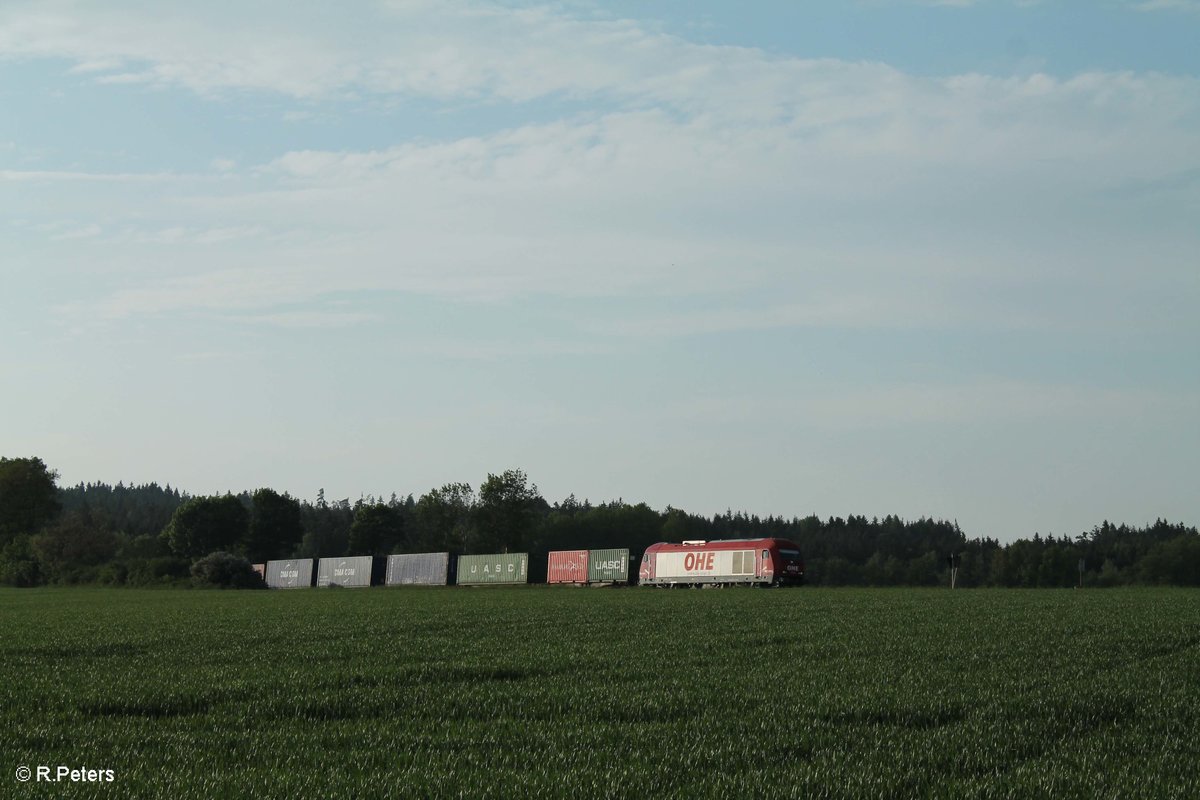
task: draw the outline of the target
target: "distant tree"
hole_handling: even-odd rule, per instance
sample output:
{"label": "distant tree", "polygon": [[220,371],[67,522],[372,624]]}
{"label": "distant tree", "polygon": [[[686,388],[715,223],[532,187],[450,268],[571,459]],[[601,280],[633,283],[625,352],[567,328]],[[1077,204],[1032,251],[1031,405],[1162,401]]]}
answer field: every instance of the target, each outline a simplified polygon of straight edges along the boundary
{"label": "distant tree", "polygon": [[301,515],[304,534],[300,545],[294,553],[303,558],[337,557],[347,554],[350,529],[354,513],[347,498],[330,503],[325,500],[324,491],[320,490],[316,504],[303,503],[301,507]]}
{"label": "distant tree", "polygon": [[1125,582],[1123,577],[1112,559],[1105,559],[1096,580],[1096,585],[1107,588],[1120,585]]}
{"label": "distant tree", "polygon": [[525,549],[533,534],[539,517],[548,507],[535,485],[529,483],[526,474],[520,470],[512,469],[497,475],[490,474],[481,486],[476,514],[478,522],[478,535],[477,546],[480,551],[499,549],[512,552]]}
{"label": "distant tree", "polygon": [[77,583],[95,580],[102,565],[114,559],[121,545],[119,537],[100,525],[96,524],[86,512],[76,511],[64,515],[31,539],[31,549],[37,558],[42,576],[47,582],[68,583]]}
{"label": "distant tree", "polygon": [[661,528],[661,537],[663,541],[676,543],[688,540],[703,539],[709,538],[709,534],[704,528],[704,520],[689,514],[685,511],[668,506],[666,510]]}
{"label": "distant tree", "polygon": [[183,557],[196,558],[215,551],[232,550],[245,540],[248,529],[249,512],[239,498],[230,494],[222,496],[196,497],[184,502],[175,512],[163,535],[175,553]]}
{"label": "distant tree", "polygon": [[59,497],[64,513],[80,512],[86,514],[96,526],[105,528],[115,533],[132,536],[159,535],[169,522],[174,512],[187,497],[169,486],[162,487],[155,483],[126,486],[120,482],[115,486],[102,483],[80,484],[59,490]]}
{"label": "distant tree", "polygon": [[301,517],[301,507],[299,501],[286,494],[280,494],[270,488],[261,488],[252,495],[247,537],[244,548],[247,558],[252,562],[260,563],[272,559],[282,558],[289,554],[300,542],[304,534]]}
{"label": "distant tree", "polygon": [[1154,544],[1140,562],[1139,577],[1143,582],[1155,584],[1168,584],[1180,586],[1200,586],[1200,536],[1192,535],[1181,536]]}
{"label": "distant tree", "polygon": [[846,559],[839,557],[834,557],[814,562],[808,569],[817,584],[828,586],[849,585],[855,585],[859,583],[860,573],[858,568]]}
{"label": "distant tree", "polygon": [[948,586],[949,578],[944,558],[939,556],[936,552],[930,551],[908,562],[905,581],[908,585],[921,586],[930,586],[937,585],[943,582],[942,578],[945,576],[945,582]]}
{"label": "distant tree", "polygon": [[867,561],[863,568],[863,579],[868,586],[884,586],[893,585],[896,581],[894,575],[890,574],[889,567],[889,560],[894,560],[893,556],[886,556],[880,551],[876,551]]}
{"label": "distant tree", "polygon": [[404,547],[404,518],[399,506],[380,503],[359,505],[355,512],[349,535],[349,553],[353,555],[384,555]]}
{"label": "distant tree", "polygon": [[588,504],[561,504],[542,519],[533,549],[556,550],[618,548],[629,548],[633,554],[640,553],[652,544],[662,540],[663,516],[643,503],[632,506],[620,500],[595,506]]}
{"label": "distant tree", "polygon": [[56,517],[61,508],[56,483],[58,473],[48,468],[41,459],[36,457],[11,459],[0,457],[0,547],[19,535],[31,536]]}
{"label": "distant tree", "polygon": [[413,512],[416,530],[410,545],[417,551],[465,551],[476,538],[474,517],[477,501],[472,487],[466,483],[449,483],[438,489],[432,489],[417,501]]}
{"label": "distant tree", "polygon": [[41,580],[39,563],[31,547],[31,537],[25,534],[19,534],[12,537],[0,547],[0,583],[11,586],[22,587],[36,586]]}

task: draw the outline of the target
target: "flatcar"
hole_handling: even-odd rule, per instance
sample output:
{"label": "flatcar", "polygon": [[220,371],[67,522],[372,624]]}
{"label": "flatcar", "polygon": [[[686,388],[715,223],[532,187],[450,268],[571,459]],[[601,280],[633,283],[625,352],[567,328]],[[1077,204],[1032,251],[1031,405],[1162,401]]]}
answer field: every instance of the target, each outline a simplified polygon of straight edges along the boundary
{"label": "flatcar", "polygon": [[760,585],[772,586],[797,585],[803,582],[805,566],[797,545],[787,540],[771,538],[760,539],[694,540],[678,543],[658,543],[649,547],[643,556],[639,574],[640,584],[649,586]]}

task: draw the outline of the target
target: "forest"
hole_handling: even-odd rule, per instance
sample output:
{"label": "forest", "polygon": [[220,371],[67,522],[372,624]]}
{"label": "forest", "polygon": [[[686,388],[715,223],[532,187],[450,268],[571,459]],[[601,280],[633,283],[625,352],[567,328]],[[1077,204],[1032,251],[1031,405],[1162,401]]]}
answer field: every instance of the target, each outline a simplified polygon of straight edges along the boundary
{"label": "forest", "polygon": [[808,584],[827,586],[931,586],[948,584],[952,565],[958,587],[1108,587],[1133,584],[1200,586],[1200,535],[1196,527],[1162,520],[1140,527],[1104,521],[1073,536],[1034,535],[1003,544],[994,539],[968,536],[956,522],[932,518],[905,521],[897,517],[777,517],[730,511],[709,517],[670,507],[660,510],[621,499],[596,504],[571,496],[551,504],[518,468],[490,475],[479,485],[452,483],[415,495],[328,500],[322,489],[311,503],[268,488],[211,496],[193,496],[171,485],[83,483],[60,488],[56,473],[37,458],[0,458],[0,583],[13,586],[89,584],[147,586],[187,584],[196,560],[215,552],[229,552],[255,563],[280,558],[449,551],[453,553],[530,552],[530,575],[544,574],[546,551],[628,546],[635,559],[653,542],[732,538],[779,537],[797,542],[806,561]]}

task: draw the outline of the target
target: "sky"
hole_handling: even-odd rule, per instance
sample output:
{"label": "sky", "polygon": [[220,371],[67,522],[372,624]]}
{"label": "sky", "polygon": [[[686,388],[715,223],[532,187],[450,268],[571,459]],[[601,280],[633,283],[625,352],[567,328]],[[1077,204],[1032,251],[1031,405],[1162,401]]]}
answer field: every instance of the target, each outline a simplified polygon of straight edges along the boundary
{"label": "sky", "polygon": [[304,499],[403,495],[520,468],[548,499],[622,500],[697,512],[956,519],[968,537],[1072,536],[1109,521],[1200,520],[1200,1],[871,0],[828,2],[594,2],[111,0],[4,0],[0,19],[0,456],[40,456],[67,485],[91,481],[170,484],[194,495],[272,487]]}

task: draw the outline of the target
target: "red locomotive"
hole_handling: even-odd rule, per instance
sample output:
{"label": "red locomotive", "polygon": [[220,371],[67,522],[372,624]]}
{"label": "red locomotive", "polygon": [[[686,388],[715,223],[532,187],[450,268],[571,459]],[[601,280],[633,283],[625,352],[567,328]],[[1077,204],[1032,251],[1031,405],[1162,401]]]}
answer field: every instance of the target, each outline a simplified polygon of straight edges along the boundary
{"label": "red locomotive", "polygon": [[746,584],[757,585],[795,585],[803,582],[805,567],[797,545],[787,540],[770,538],[703,541],[685,541],[681,544],[657,543],[647,549],[642,560],[639,576],[640,584],[661,586]]}

